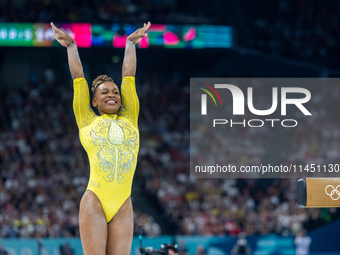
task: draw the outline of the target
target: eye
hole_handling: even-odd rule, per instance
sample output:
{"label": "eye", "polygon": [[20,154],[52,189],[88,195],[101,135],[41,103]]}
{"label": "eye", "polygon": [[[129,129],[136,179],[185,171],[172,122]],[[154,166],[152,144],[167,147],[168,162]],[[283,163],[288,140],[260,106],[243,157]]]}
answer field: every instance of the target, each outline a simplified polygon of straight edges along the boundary
{"label": "eye", "polygon": [[119,92],[117,91],[113,94],[119,94]]}
{"label": "eye", "polygon": [[100,94],[108,94],[106,93],[108,92],[104,91]]}

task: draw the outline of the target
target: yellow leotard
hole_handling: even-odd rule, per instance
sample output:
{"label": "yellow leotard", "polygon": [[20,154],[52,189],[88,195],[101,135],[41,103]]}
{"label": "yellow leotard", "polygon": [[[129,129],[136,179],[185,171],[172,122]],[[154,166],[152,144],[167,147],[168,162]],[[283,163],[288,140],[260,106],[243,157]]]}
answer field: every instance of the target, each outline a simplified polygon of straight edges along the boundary
{"label": "yellow leotard", "polygon": [[139,148],[139,132],[137,123],[139,111],[139,102],[135,87],[135,77],[124,77],[122,82],[121,91],[121,96],[123,105],[120,110],[118,116],[114,114],[105,114],[98,117],[91,108],[89,90],[86,80],[83,78],[76,78],[74,81],[74,93],[73,108],[79,130],[80,140],[89,157],[90,167],[90,177],[87,189],[93,191],[100,200],[108,222],[112,219],[124,202],[131,195],[131,187],[137,161],[137,156]]}

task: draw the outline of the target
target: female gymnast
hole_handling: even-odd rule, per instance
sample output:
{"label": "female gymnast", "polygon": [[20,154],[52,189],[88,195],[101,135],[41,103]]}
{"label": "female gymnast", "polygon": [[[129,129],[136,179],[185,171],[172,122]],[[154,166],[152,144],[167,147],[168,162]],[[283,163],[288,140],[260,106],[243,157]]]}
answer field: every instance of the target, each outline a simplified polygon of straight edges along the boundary
{"label": "female gymnast", "polygon": [[128,37],[126,42],[125,53],[122,69],[122,77],[121,92],[112,79],[105,75],[98,76],[92,83],[92,91],[94,95],[92,103],[98,110],[99,116],[91,109],[89,89],[85,78],[76,43],[71,36],[59,29],[51,22],[51,26],[54,33],[53,37],[63,46],[67,48],[68,62],[74,85],[74,91],[73,108],[79,130],[80,140],[89,157],[90,167],[90,177],[87,189],[80,202],[79,219],[80,234],[84,255],[106,254],[115,255],[130,254],[133,234],[133,211],[130,196],[133,177],[135,171],[139,146],[139,132],[137,123],[139,111],[139,103],[135,88],[136,56],[135,44],[141,41],[141,39],[147,36],[146,32],[151,24],[149,22]]}

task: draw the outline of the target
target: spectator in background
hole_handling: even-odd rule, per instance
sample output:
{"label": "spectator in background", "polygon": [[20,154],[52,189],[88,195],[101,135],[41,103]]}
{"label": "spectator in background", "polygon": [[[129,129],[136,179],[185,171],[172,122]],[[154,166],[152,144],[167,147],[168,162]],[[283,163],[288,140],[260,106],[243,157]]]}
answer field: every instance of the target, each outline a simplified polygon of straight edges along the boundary
{"label": "spectator in background", "polygon": [[177,245],[171,244],[165,244],[161,245],[162,248],[168,252],[168,255],[178,255]]}
{"label": "spectator in background", "polygon": [[74,252],[69,243],[67,243],[61,246],[60,247],[60,254],[63,255],[74,255]]}
{"label": "spectator in background", "polygon": [[184,240],[180,240],[179,243],[178,254],[181,255],[188,255],[189,253],[186,247],[185,241]]}
{"label": "spectator in background", "polygon": [[6,252],[1,244],[0,245],[0,255],[8,255],[7,250]]}
{"label": "spectator in background", "polygon": [[233,255],[236,254],[251,254],[251,250],[249,246],[248,245],[246,238],[245,233],[241,233],[236,243],[231,252]]}
{"label": "spectator in background", "polygon": [[195,255],[207,255],[207,253],[203,245],[198,245],[196,250]]}
{"label": "spectator in background", "polygon": [[309,250],[311,243],[312,242],[311,237],[307,236],[305,230],[301,230],[296,236],[294,243],[296,246],[296,254],[299,255],[307,255],[309,254]]}

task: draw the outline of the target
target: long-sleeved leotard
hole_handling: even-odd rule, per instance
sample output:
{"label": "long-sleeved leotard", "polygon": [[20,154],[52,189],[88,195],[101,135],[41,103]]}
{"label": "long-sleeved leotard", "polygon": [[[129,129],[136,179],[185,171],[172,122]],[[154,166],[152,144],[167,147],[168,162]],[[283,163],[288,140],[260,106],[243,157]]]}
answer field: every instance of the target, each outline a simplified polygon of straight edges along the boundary
{"label": "long-sleeved leotard", "polygon": [[137,123],[139,111],[139,102],[135,87],[135,77],[123,77],[121,89],[122,105],[118,115],[112,114],[105,114],[98,117],[90,107],[90,98],[88,84],[84,78],[78,78],[74,80],[74,93],[73,108],[79,130],[80,140],[89,157],[90,167],[90,177],[87,189],[95,193],[100,200],[108,222],[112,219],[124,202],[131,195],[131,187],[137,161],[137,156],[139,148],[139,132]]}

